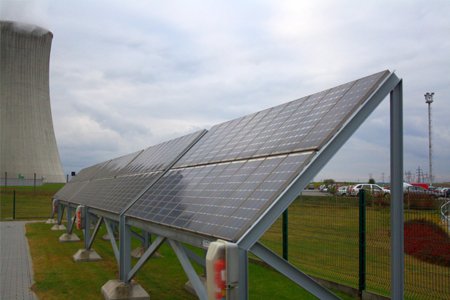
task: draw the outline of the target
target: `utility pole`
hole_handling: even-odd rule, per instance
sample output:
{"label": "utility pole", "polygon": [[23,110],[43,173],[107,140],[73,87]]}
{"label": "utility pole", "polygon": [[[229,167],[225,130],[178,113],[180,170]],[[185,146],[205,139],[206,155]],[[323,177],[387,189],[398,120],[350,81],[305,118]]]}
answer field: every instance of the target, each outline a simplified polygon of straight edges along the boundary
{"label": "utility pole", "polygon": [[417,174],[418,178],[417,182],[420,183],[421,183],[421,178],[423,174],[421,169],[420,166],[419,166],[417,170]]}
{"label": "utility pole", "polygon": [[433,98],[434,92],[430,93],[428,91],[425,95],[424,93],[426,103],[428,104],[428,111],[429,131],[429,185],[432,186],[432,182],[433,178],[432,173],[432,134],[431,115],[431,103],[433,102]]}

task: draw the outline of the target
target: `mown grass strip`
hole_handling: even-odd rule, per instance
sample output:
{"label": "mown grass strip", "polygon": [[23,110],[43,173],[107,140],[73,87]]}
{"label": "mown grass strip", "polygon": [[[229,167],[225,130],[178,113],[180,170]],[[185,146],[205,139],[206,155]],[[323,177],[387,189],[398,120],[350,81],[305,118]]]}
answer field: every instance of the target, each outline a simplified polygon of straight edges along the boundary
{"label": "mown grass strip", "polygon": [[36,187],[36,195],[34,192],[34,186],[8,186],[5,190],[5,187],[1,187],[0,216],[1,220],[13,220],[13,212],[14,190],[15,192],[15,219],[22,220],[29,220],[49,218],[51,215],[51,197],[65,184],[43,184],[45,185]]}
{"label": "mown grass strip", "polygon": [[[40,299],[103,299],[101,288],[109,279],[118,279],[118,269],[110,242],[101,240],[101,236],[106,233],[106,229],[102,228],[92,248],[104,259],[99,262],[85,262],[75,263],[71,257],[79,249],[83,247],[83,242],[75,243],[59,243],[58,238],[65,232],[49,230],[52,225],[41,223],[28,223],[27,228],[27,234],[33,261],[35,284],[33,288]],[[164,257],[150,260],[138,274],[135,279],[150,295],[152,299],[198,299],[184,290],[184,284],[188,279],[184,272],[173,251],[169,246],[164,245],[158,250]],[[249,263],[250,299],[317,299],[279,273],[255,264]],[[203,250],[188,246],[192,250],[203,256]],[[198,274],[203,274],[203,269],[193,263]],[[342,299],[354,299],[347,295],[337,292]],[[73,230],[78,236],[83,240],[81,230]],[[133,239],[133,248],[141,245],[138,241]]]}

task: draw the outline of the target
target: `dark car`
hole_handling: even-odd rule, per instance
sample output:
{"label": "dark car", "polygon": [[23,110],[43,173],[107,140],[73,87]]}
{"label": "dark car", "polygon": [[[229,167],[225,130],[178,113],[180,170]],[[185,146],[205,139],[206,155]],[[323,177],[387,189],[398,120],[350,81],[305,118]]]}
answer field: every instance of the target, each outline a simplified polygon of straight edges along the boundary
{"label": "dark car", "polygon": [[315,188],[314,184],[309,184],[308,188],[311,190],[314,190]]}

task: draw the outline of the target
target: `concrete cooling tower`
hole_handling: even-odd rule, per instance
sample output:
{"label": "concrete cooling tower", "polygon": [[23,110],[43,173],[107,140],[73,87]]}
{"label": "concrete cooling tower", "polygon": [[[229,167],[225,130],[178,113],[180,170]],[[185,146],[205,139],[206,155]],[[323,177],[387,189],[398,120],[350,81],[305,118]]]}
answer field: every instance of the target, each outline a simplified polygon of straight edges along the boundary
{"label": "concrete cooling tower", "polygon": [[18,178],[33,179],[36,172],[36,179],[43,179],[43,183],[62,183],[66,182],[59,155],[52,120],[49,92],[49,62],[51,45],[53,34],[47,30],[36,26],[6,21],[0,21],[1,29],[0,41],[1,47],[0,51],[1,57],[0,87],[1,117],[0,121],[1,129],[1,155],[0,178],[4,179],[6,172],[8,180]]}

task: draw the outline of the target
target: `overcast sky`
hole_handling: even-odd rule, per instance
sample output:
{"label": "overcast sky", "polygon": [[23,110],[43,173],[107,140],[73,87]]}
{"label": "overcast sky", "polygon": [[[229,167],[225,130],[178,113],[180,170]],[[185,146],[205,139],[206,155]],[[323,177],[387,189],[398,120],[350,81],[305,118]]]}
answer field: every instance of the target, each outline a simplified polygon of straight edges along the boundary
{"label": "overcast sky", "polygon": [[[450,181],[450,1],[151,1],[10,1],[0,0],[0,19],[34,24],[49,29],[54,35],[50,62],[50,93],[54,126],[63,169],[67,173],[202,129],[210,129],[213,125],[255,112],[387,69],[395,72],[404,82],[404,169],[416,175],[418,166],[429,174],[428,113],[423,93],[435,92],[432,108],[433,136],[433,172],[438,182]],[[316,178],[366,182],[370,173],[377,182],[389,179],[389,100],[387,97]]]}

